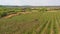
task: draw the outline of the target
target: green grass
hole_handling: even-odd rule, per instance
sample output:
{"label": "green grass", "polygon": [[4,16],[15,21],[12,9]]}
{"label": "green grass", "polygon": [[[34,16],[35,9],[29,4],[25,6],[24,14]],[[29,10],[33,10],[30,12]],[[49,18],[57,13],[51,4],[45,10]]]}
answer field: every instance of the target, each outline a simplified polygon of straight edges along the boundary
{"label": "green grass", "polygon": [[[60,21],[59,20],[60,20],[60,12],[33,12],[31,14],[21,14],[22,15],[15,16],[11,18],[8,18],[6,19],[6,18],[2,18],[0,19],[0,34],[50,34],[51,33],[51,29],[53,29],[53,33],[52,34],[60,34],[60,33],[59,33],[60,31],[59,31],[59,28],[58,25],[60,26]],[[56,21],[57,21],[57,24],[56,24]],[[45,29],[45,27],[47,28]],[[59,24],[57,25],[57,24]],[[52,27],[52,26],[54,26]],[[2,12],[2,11],[1,11]],[[48,25],[47,24],[48,24]]]}

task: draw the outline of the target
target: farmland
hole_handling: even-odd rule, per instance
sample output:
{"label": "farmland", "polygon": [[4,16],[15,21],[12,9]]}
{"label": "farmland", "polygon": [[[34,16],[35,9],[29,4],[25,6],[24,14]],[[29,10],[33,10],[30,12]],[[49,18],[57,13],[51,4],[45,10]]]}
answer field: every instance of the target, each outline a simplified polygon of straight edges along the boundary
{"label": "farmland", "polygon": [[[31,12],[29,11],[24,12],[25,14],[22,13],[18,15],[14,16],[10,18],[4,18],[5,16],[8,16],[13,14],[16,14],[16,12],[18,13],[20,11],[20,8],[19,9],[16,8],[16,9],[15,8],[11,10],[13,10],[16,11],[16,12],[13,12],[13,13],[12,12],[10,13],[8,11],[10,11],[10,9],[9,10],[7,8],[3,10],[4,9],[0,10],[0,13],[6,12],[9,13],[9,15],[3,15],[4,17],[1,18],[0,16],[0,34],[60,34],[60,10],[44,11],[44,12],[39,10],[32,10]],[[26,12],[29,12],[29,13],[26,13]],[[1,8],[0,8],[1,9]],[[7,9],[7,10],[6,9]],[[17,11],[18,11],[18,12]]]}

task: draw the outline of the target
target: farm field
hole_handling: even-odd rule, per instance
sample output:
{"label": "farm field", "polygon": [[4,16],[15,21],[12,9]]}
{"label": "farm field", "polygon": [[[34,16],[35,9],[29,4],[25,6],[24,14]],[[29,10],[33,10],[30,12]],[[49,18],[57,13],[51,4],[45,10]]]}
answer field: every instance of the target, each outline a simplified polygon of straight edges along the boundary
{"label": "farm field", "polygon": [[36,11],[36,12],[33,11],[30,13],[17,15],[10,18],[1,18],[0,21],[0,34],[60,34],[60,9],[59,11],[58,10],[54,11],[40,12]]}

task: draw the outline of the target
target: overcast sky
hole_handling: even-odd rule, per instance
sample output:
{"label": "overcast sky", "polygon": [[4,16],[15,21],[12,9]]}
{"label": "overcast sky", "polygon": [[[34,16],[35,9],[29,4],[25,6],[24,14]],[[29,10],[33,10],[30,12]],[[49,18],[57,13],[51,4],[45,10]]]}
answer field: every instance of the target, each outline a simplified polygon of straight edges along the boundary
{"label": "overcast sky", "polygon": [[18,6],[23,5],[28,5],[39,6],[45,6],[52,5],[57,6],[55,5],[60,5],[60,0],[0,0],[0,5],[20,5]]}

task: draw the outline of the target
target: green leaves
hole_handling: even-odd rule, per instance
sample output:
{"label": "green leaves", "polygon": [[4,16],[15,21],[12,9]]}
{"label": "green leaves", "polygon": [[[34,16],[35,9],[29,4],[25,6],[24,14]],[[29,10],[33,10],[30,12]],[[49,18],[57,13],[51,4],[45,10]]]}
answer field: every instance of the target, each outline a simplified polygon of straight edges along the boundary
{"label": "green leaves", "polygon": [[48,10],[46,8],[43,8],[39,9],[39,12],[46,12]]}

